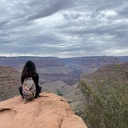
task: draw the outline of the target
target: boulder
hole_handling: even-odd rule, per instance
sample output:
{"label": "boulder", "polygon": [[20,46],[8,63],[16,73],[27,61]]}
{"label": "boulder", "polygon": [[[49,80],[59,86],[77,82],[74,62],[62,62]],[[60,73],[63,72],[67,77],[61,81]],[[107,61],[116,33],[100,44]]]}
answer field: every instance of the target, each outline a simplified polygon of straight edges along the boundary
{"label": "boulder", "polygon": [[74,114],[71,108],[65,99],[57,95],[56,94],[43,92],[44,93],[41,93],[40,97],[26,103],[22,100],[21,96],[17,96],[13,98],[0,102],[0,128],[87,128],[87,127],[83,120],[78,116]]}

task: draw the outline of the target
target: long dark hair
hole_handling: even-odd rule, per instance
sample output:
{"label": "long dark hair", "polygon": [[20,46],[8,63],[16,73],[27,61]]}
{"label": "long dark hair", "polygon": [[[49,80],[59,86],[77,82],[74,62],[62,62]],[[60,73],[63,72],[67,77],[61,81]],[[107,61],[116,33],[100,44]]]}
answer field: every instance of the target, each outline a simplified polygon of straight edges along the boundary
{"label": "long dark hair", "polygon": [[22,77],[33,77],[37,75],[35,74],[37,74],[35,65],[32,61],[28,60],[30,61],[27,61],[23,69],[22,73]]}

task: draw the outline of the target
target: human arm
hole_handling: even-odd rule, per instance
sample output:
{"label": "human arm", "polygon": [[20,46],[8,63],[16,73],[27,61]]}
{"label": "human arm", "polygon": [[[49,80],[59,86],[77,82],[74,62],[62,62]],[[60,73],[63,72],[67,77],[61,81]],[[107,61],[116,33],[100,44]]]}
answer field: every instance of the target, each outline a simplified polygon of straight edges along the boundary
{"label": "human arm", "polygon": [[39,80],[39,75],[37,73],[35,77],[33,77],[33,81],[34,80],[36,86],[38,86]]}
{"label": "human arm", "polygon": [[24,80],[24,79],[21,75],[21,84],[23,84]]}

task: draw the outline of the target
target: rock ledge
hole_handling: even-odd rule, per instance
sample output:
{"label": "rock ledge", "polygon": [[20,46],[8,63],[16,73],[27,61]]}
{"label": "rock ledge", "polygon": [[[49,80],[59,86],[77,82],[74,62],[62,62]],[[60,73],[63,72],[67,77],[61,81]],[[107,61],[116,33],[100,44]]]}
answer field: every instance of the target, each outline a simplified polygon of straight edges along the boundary
{"label": "rock ledge", "polygon": [[0,128],[87,128],[86,124],[83,121],[80,117],[74,114],[71,108],[65,99],[52,93],[47,93],[43,92],[45,93],[41,93],[41,97],[37,98],[30,102],[28,102],[25,104],[22,99],[21,96],[18,96],[8,100],[0,102]]}

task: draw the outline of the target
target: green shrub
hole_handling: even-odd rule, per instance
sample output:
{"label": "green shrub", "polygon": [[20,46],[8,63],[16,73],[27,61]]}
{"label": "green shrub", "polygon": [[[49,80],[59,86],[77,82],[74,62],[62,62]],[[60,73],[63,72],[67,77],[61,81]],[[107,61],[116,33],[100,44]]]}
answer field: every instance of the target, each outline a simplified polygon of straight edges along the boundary
{"label": "green shrub", "polygon": [[95,82],[95,86],[89,85],[86,82],[82,81],[81,81],[79,85],[84,95],[85,103],[84,117],[83,118],[88,127],[89,128],[127,128],[128,126],[128,84],[126,83],[117,83],[113,81],[109,80],[105,80],[101,82],[100,83],[97,79]]}
{"label": "green shrub", "polygon": [[56,94],[60,96],[64,96],[63,95],[60,91],[61,90],[56,90]]}

